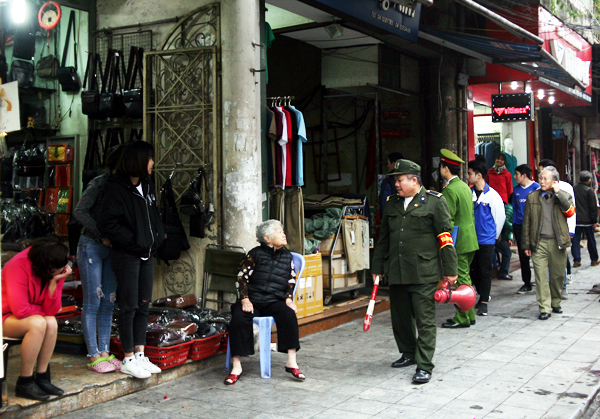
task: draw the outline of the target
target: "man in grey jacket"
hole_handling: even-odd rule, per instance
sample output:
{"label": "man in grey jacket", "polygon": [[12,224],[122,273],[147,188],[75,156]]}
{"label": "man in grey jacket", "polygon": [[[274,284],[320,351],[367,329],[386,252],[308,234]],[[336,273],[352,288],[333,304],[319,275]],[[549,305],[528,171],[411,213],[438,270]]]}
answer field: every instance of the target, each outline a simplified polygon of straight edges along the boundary
{"label": "man in grey jacket", "polygon": [[587,239],[588,245],[587,245],[591,260],[591,266],[598,266],[600,262],[594,234],[598,219],[598,209],[597,200],[594,191],[591,187],[592,174],[588,171],[581,171],[579,178],[579,183],[574,187],[575,199],[579,203],[576,215],[576,227],[571,250],[574,262],[573,267],[581,267],[581,250],[580,243],[582,232],[585,232]]}
{"label": "man in grey jacket", "polygon": [[[522,246],[526,255],[532,257],[536,279],[536,298],[540,309],[539,320],[546,320],[554,313],[562,313],[561,302],[561,295],[564,279],[564,268],[566,264],[567,249],[571,244],[567,219],[575,215],[572,196],[560,189],[558,171],[553,166],[548,166],[540,173],[539,180],[541,188],[531,193],[527,198],[523,221]],[[548,282],[548,271],[550,278]]]}

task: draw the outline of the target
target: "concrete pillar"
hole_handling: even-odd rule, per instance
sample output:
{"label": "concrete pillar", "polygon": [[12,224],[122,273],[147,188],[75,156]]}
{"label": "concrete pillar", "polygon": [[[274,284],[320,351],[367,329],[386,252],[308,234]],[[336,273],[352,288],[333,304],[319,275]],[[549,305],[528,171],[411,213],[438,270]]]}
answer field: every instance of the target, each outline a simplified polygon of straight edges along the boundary
{"label": "concrete pillar", "polygon": [[247,250],[256,246],[255,227],[262,219],[261,200],[260,105],[260,73],[252,74],[251,69],[260,69],[260,47],[253,46],[253,42],[260,45],[259,0],[221,0],[222,41],[222,104],[223,200],[223,219],[222,230],[224,244],[244,246]]}

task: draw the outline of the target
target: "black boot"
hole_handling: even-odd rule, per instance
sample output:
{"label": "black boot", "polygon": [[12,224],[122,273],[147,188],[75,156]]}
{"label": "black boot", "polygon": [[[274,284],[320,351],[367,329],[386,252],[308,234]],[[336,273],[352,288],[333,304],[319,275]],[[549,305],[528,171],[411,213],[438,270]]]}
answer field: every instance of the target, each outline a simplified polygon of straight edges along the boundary
{"label": "black boot", "polygon": [[26,377],[19,376],[16,384],[16,390],[15,392],[17,397],[27,398],[28,399],[44,401],[49,399],[50,396],[38,387],[33,376],[34,375]]}
{"label": "black boot", "polygon": [[35,375],[35,381],[39,388],[43,390],[46,393],[50,395],[60,396],[64,394],[64,391],[51,383],[50,372],[49,366],[45,373],[41,373],[37,372]]}

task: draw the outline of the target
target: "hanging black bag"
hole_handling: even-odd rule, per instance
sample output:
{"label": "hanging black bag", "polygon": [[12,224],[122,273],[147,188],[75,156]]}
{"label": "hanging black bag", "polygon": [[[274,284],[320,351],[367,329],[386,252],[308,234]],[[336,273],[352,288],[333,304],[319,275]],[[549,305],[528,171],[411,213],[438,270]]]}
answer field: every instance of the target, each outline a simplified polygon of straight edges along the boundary
{"label": "hanging black bag", "polygon": [[[102,67],[99,54],[89,54],[84,80],[83,90],[81,95],[82,109],[82,113],[93,119],[106,119],[107,115],[101,112],[99,108],[100,95],[97,71],[101,72],[99,77],[103,78],[102,71]],[[89,79],[89,84],[90,90],[85,90],[85,89]]]}
{"label": "hanging black bag", "polygon": [[[63,92],[78,92],[81,88],[81,84],[77,70],[77,48],[75,22],[75,11],[71,11],[69,19],[67,32],[61,65],[58,69],[57,76]],[[73,30],[74,48],[74,58],[75,66],[66,66],[66,63],[71,33],[71,29]]]}
{"label": "hanging black bag", "polygon": [[140,80],[140,86],[143,86],[142,64],[144,49],[132,46],[131,49],[127,73],[125,89],[123,93],[123,100],[125,108],[125,116],[134,119],[142,119],[143,115],[143,92],[142,88],[135,88],[135,82],[138,75]]}
{"label": "hanging black bag", "polygon": [[33,60],[35,56],[35,35],[32,26],[28,26],[26,27],[22,27],[17,29],[14,36],[13,49],[13,53],[12,51],[13,58],[19,58],[25,60]]}
{"label": "hanging black bag", "polygon": [[[104,76],[109,80],[107,91],[104,91],[104,83],[103,86],[103,92],[100,96],[99,109],[100,113],[104,113],[109,117],[123,117],[125,114],[125,107],[123,103],[123,98],[121,93],[123,86],[121,78],[121,67],[124,71],[124,64],[122,58],[122,52],[115,50],[109,50],[109,56],[108,60],[111,64],[108,70],[108,77]],[[118,84],[120,88],[116,88]],[[113,55],[110,55],[111,51]]]}
{"label": "hanging black bag", "polygon": [[15,59],[12,61],[11,68],[9,78],[10,81],[17,81],[19,87],[23,89],[27,89],[31,88],[34,84],[35,80],[35,69],[34,65],[31,61],[27,61]]}
{"label": "hanging black bag", "polygon": [[[57,72],[60,65],[59,61],[56,56],[52,54],[42,57],[43,49],[40,53],[40,58],[37,63],[36,66],[37,77],[44,78],[54,78],[57,76]],[[57,48],[57,37],[55,31],[54,38],[54,51],[56,54]]]}
{"label": "hanging black bag", "polygon": [[174,194],[170,176],[161,187],[161,219],[163,223],[166,237],[157,252],[157,257],[167,263],[171,260],[176,260],[180,258],[181,252],[189,249],[190,245],[185,232],[184,228],[177,211]]}
{"label": "hanging black bag", "polygon": [[204,209],[204,205],[202,199],[202,179],[204,176],[204,171],[203,167],[200,167],[196,176],[192,181],[186,191],[182,195],[180,201],[180,211],[184,214],[190,216],[199,215],[203,213]]}
{"label": "hanging black bag", "polygon": [[46,153],[37,143],[27,148],[26,143],[27,139],[30,135],[35,141],[35,137],[31,135],[30,127],[28,129],[24,140],[20,149],[15,152],[13,163],[16,168],[16,175],[24,177],[35,177],[44,175],[46,162]]}
{"label": "hanging black bag", "polygon": [[104,155],[105,147],[101,130],[90,130],[88,134],[88,141],[82,174],[82,190],[86,189],[89,182],[94,178],[102,174],[103,172],[102,166],[103,168],[102,156]]}

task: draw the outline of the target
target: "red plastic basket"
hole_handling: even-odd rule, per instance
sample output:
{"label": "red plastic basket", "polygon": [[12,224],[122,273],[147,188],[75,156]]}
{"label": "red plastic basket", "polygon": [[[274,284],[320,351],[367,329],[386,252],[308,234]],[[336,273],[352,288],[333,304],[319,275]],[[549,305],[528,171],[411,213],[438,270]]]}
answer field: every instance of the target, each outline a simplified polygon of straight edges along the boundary
{"label": "red plastic basket", "polygon": [[214,355],[218,353],[220,348],[224,333],[216,335],[207,338],[194,340],[192,346],[190,350],[189,357],[192,360],[198,360],[206,358]]}
{"label": "red plastic basket", "polygon": [[[157,365],[162,369],[172,367],[181,364],[188,358],[189,352],[193,341],[167,347],[157,347],[145,346],[145,354],[151,362]],[[123,359],[124,355],[121,342],[116,338],[112,336],[110,344],[110,352],[120,359]],[[180,362],[182,357],[185,358],[183,362]]]}
{"label": "red plastic basket", "polygon": [[228,343],[229,333],[227,332],[226,331],[223,335],[221,342],[221,344],[219,350],[221,352],[227,352]]}

